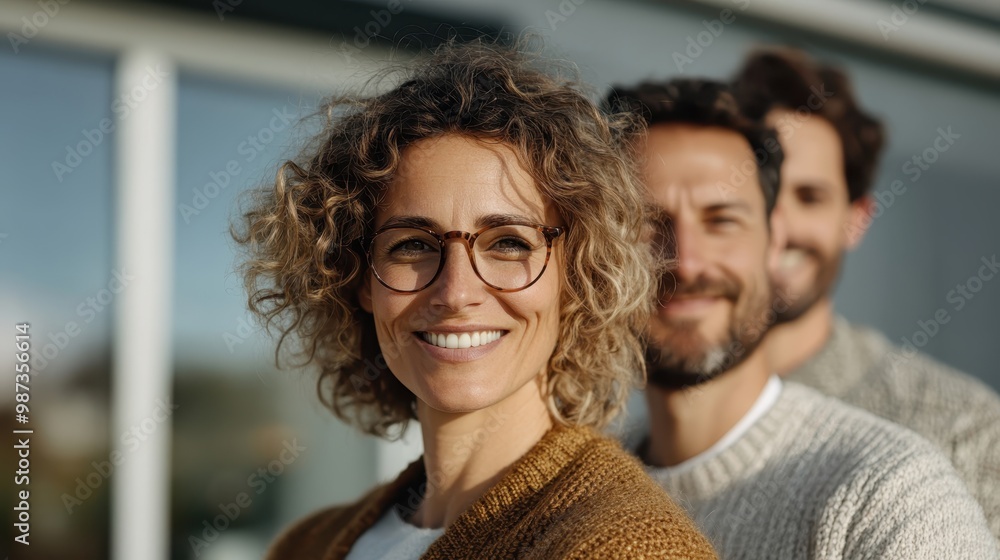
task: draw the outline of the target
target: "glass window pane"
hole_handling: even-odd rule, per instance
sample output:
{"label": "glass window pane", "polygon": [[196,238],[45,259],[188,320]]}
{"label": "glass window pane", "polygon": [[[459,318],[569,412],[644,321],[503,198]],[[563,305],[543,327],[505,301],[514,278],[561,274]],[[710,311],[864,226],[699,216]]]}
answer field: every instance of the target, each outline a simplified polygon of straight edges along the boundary
{"label": "glass window pane", "polygon": [[[121,444],[109,435],[109,394],[112,317],[118,293],[127,288],[116,281],[123,271],[114,268],[112,158],[116,117],[112,109],[113,61],[107,57],[47,48],[34,42],[20,47],[19,54],[0,48],[0,74],[3,78],[0,138],[0,263],[0,324],[8,340],[14,340],[14,323],[29,322],[31,362],[27,424],[16,423],[14,391],[2,391],[0,410],[8,429],[31,429],[29,485],[3,484],[0,500],[15,505],[14,492],[29,490],[30,545],[16,557],[98,559],[108,558],[110,476],[115,471],[109,455]],[[13,511],[9,507],[4,517],[8,544],[13,542]],[[0,455],[5,465],[18,464],[11,445],[5,445]],[[14,372],[14,353],[7,351],[0,358],[6,372]]]}
{"label": "glass window pane", "polygon": [[172,493],[173,499],[173,558],[258,558],[278,530],[292,519],[314,509],[354,498],[359,490],[371,486],[375,454],[374,445],[337,420],[320,405],[314,391],[314,373],[274,370],[274,341],[263,334],[249,316],[241,278],[234,271],[236,252],[228,231],[230,219],[237,217],[237,194],[272,180],[278,165],[293,153],[305,134],[298,120],[316,109],[317,97],[181,72],[178,96],[178,186],[177,190],[174,341],[176,371]]}

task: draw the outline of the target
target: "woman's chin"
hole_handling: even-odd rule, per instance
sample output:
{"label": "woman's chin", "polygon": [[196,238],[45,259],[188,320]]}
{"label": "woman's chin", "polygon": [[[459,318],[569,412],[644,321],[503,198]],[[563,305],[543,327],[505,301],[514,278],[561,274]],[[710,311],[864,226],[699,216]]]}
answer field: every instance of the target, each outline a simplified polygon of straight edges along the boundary
{"label": "woman's chin", "polygon": [[487,408],[496,403],[497,399],[488,391],[471,389],[457,390],[453,387],[446,392],[434,394],[426,394],[420,397],[421,401],[429,408],[439,413],[450,414],[463,414],[473,412]]}

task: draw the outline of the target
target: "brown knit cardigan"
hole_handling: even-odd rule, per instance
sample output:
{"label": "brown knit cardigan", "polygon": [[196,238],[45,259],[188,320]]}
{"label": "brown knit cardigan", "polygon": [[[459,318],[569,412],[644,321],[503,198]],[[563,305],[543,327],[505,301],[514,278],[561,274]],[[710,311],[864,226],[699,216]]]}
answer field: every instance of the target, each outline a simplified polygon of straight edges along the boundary
{"label": "brown knit cardigan", "polygon": [[[588,428],[556,427],[549,431],[527,454],[520,458],[500,480],[454,521],[423,555],[421,559],[526,559],[716,559],[715,551],[680,508],[645,473],[639,463],[609,439]],[[272,545],[266,560],[337,560],[345,558],[355,542],[391,507],[400,507],[409,512],[416,505],[413,492],[427,481],[422,458],[411,464],[392,482],[378,487],[352,505],[330,508],[311,515],[289,527]]]}

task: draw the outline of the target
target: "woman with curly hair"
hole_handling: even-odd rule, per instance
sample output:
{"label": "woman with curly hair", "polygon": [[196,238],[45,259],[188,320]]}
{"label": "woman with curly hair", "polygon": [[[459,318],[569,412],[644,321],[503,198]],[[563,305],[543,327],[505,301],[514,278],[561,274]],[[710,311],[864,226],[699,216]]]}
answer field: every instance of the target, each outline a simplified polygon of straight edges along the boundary
{"label": "woman with curly hair", "polygon": [[260,193],[233,235],[250,253],[244,269],[251,310],[269,325],[280,325],[279,351],[286,339],[300,342],[293,352],[320,371],[318,389],[324,402],[341,418],[374,435],[387,436],[418,420],[425,454],[390,483],[377,487],[354,504],[322,510],[294,524],[271,546],[270,559],[469,558],[715,558],[714,551],[686,517],[619,446],[597,432],[618,412],[644,370],[640,339],[653,297],[652,262],[644,237],[643,191],[631,152],[642,127],[633,117],[603,115],[573,82],[548,73],[524,50],[479,43],[443,46],[427,60],[409,67],[399,85],[376,96],[334,99],[326,104],[327,126],[304,156],[283,166],[274,186]]}

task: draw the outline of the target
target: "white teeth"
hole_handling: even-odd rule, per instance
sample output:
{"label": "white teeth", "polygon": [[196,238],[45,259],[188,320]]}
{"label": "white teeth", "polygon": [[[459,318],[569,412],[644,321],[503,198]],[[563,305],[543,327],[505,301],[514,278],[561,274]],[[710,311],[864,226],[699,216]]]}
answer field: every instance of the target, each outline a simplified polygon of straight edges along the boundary
{"label": "white teeth", "polygon": [[480,346],[496,341],[502,335],[502,331],[479,331],[475,332],[458,334],[454,333],[444,333],[422,332],[421,336],[428,343],[442,348],[461,349]]}

